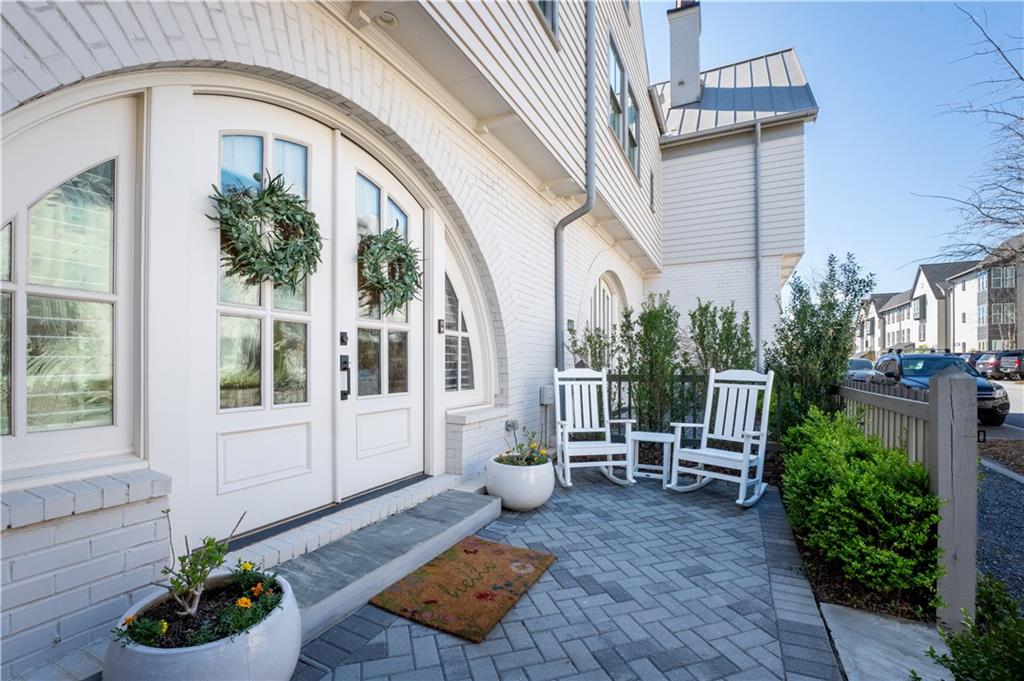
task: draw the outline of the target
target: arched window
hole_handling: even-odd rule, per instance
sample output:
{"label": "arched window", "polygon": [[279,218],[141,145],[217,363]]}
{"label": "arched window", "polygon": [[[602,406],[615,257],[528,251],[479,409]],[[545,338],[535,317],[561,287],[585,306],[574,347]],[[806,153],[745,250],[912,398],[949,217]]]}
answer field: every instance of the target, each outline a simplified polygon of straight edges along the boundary
{"label": "arched window", "polygon": [[591,296],[589,325],[591,329],[603,331],[606,335],[610,335],[612,331],[619,323],[621,316],[621,303],[617,288],[609,273],[601,276],[594,288]]}
{"label": "arched window", "polygon": [[447,272],[445,278],[445,392],[460,392],[473,391],[476,386],[473,357],[473,343],[465,315],[466,310],[461,306],[459,298]]}

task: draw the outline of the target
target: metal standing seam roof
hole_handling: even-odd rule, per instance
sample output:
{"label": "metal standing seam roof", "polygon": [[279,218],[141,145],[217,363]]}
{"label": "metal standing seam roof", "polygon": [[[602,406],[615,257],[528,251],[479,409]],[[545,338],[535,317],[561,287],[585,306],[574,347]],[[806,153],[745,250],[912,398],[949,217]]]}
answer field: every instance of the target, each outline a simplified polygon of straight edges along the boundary
{"label": "metal standing seam roof", "polygon": [[666,138],[706,132],[755,120],[767,121],[776,118],[802,113],[814,116],[819,108],[794,50],[791,48],[702,72],[702,94],[698,101],[670,108],[670,90],[668,81],[651,85],[661,106],[666,126]]}

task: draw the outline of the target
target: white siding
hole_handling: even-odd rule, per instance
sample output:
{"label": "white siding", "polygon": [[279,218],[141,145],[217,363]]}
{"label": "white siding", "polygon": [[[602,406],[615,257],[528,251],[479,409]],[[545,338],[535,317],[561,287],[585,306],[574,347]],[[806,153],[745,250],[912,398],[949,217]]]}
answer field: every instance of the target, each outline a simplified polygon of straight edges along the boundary
{"label": "white siding", "polygon": [[[664,264],[711,262],[719,260],[754,256],[754,133],[742,133],[727,137],[664,150],[663,185]],[[805,225],[803,123],[763,131],[761,152],[762,190],[762,254],[766,255],[803,254]]]}
{"label": "white siding", "polygon": [[947,325],[950,331],[950,347],[956,352],[978,350],[978,285],[976,273],[972,272],[953,281],[951,289],[947,295],[949,317]]}
{"label": "white siding", "polygon": [[[585,4],[565,1],[558,4],[558,49],[552,42],[531,2],[449,2],[426,0],[422,5],[531,129],[547,146],[572,178],[582,187],[584,179],[585,69]],[[630,3],[628,18],[622,3],[597,3],[597,154],[599,194],[613,214],[655,264],[660,262],[661,245],[656,212],[650,210],[649,175],[655,173],[655,193],[661,183],[656,115],[647,94],[648,74],[638,3]],[[608,36],[613,36],[637,102],[640,118],[640,174],[636,176],[607,124]]]}

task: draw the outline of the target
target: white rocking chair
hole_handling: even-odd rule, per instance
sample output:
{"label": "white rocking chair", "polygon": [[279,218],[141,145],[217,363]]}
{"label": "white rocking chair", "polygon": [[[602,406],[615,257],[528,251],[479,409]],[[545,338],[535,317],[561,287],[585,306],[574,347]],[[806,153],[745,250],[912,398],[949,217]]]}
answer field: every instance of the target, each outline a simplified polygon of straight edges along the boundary
{"label": "white rocking chair", "polygon": [[[555,470],[560,483],[566,487],[572,487],[571,472],[573,468],[598,467],[611,481],[621,485],[627,485],[635,482],[632,477],[631,452],[628,443],[634,419],[609,419],[609,396],[606,370],[572,369],[560,372],[556,368],[554,372],[557,457]],[[617,443],[611,441],[611,424],[625,424],[627,442]],[[602,440],[573,440],[576,434],[603,434]],[[613,474],[613,467],[623,467],[625,476],[621,478]],[[582,457],[593,459],[584,461],[574,460]]]}
{"label": "white rocking chair", "polygon": [[[670,482],[666,489],[688,493],[701,488],[716,479],[739,483],[739,492],[736,503],[748,508],[760,499],[768,485],[762,481],[774,371],[762,374],[749,370],[729,370],[718,373],[712,368],[709,373],[704,423],[672,423],[675,433]],[[683,448],[682,443],[683,428],[701,429],[700,445],[695,448]],[[712,441],[737,443],[743,445],[740,452],[717,448],[708,444]],[[696,482],[680,486],[678,479],[680,473],[696,476]],[[734,470],[736,474],[705,470],[705,465]],[[750,478],[749,469],[755,466],[755,474]]]}

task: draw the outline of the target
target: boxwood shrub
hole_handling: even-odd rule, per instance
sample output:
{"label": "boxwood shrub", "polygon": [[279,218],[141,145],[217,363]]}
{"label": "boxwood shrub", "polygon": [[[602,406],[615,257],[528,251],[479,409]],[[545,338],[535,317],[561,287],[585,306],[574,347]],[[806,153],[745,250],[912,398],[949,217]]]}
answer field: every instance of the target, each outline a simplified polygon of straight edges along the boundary
{"label": "boxwood shrub", "polygon": [[928,476],[922,465],[909,463],[905,452],[885,447],[878,439],[863,434],[855,422],[841,414],[828,415],[813,407],[804,421],[788,431],[783,443],[785,453],[783,478],[787,515],[792,526],[805,545],[850,581],[871,590],[886,593],[915,594],[934,604],[940,568],[938,564],[937,532],[939,499],[928,491]]}

